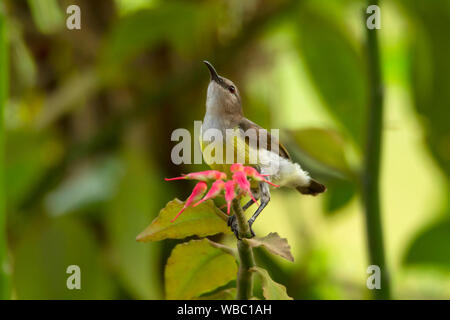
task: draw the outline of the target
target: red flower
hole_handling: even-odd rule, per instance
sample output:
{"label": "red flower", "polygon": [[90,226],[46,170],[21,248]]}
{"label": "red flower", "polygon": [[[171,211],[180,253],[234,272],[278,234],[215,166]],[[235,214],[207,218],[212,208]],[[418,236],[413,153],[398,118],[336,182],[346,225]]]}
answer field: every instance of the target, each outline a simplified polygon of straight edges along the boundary
{"label": "red flower", "polygon": [[226,179],[227,177],[225,173],[215,170],[208,170],[206,171],[196,172],[187,174],[180,177],[170,178],[165,178],[166,181],[181,180],[185,179],[190,180],[194,180],[205,181],[209,180]]}
{"label": "red flower", "polygon": [[275,187],[279,187],[279,185],[276,185],[264,178],[270,175],[266,174],[261,174],[254,168],[250,166],[243,166],[243,165],[239,163],[234,163],[236,164],[231,165],[230,170],[233,173],[240,172],[244,172],[246,176],[251,178],[259,182],[265,182]]}
{"label": "red flower", "polygon": [[269,175],[266,175],[260,174],[256,169],[252,167],[246,166],[245,168],[244,166],[244,171],[247,176],[259,182],[265,182],[275,187],[279,187],[280,186],[275,184],[264,178]]}
{"label": "red flower", "polygon": [[244,171],[244,166],[240,163],[235,163],[230,166],[230,170],[232,174],[233,173],[239,171]]}
{"label": "red flower", "polygon": [[[191,173],[176,178],[164,179],[167,181],[189,179],[202,181],[196,184],[191,194],[185,202],[183,207],[171,221],[174,222],[185,209],[190,206],[197,206],[207,200],[217,197],[224,191],[224,195],[227,205],[227,214],[230,214],[231,203],[233,199],[244,194],[249,195],[256,204],[257,202],[251,191],[251,185],[247,178],[250,178],[259,182],[265,182],[273,186],[278,187],[278,186],[265,179],[266,175],[260,174],[253,167],[245,166],[239,163],[231,165],[230,170],[233,174],[232,179],[227,181],[223,181],[228,178],[225,173],[215,170],[210,170]],[[207,184],[204,182],[209,180],[215,180],[207,194],[203,197],[207,189]],[[236,188],[239,188],[239,192],[236,192]]]}
{"label": "red flower", "polygon": [[223,180],[218,180],[214,182],[211,187],[207,194],[206,193],[205,197],[195,204],[192,206],[194,207],[202,203],[207,200],[214,198],[220,194],[222,190],[226,189],[225,188],[225,184]]}
{"label": "red flower", "polygon": [[230,212],[230,208],[232,200],[233,200],[236,196],[235,188],[236,184],[233,180],[230,180],[225,183],[225,199],[227,203],[227,213],[229,216]]}
{"label": "red flower", "polygon": [[246,174],[242,171],[238,171],[234,173],[232,177],[233,181],[235,181],[239,187],[244,193],[249,195],[256,204],[257,202],[257,201],[254,197],[251,191],[251,187],[250,183],[247,179]]}
{"label": "red flower", "polygon": [[207,184],[204,182],[198,182],[194,188],[191,194],[186,201],[183,208],[179,211],[177,215],[170,222],[174,222],[184,210],[188,207],[194,202],[200,200],[207,189]]}

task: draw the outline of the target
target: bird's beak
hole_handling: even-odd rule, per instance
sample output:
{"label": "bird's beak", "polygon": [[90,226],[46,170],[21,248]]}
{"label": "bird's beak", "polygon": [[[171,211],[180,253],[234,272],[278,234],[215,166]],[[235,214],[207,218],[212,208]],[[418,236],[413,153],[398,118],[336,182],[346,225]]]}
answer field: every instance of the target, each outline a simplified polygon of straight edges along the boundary
{"label": "bird's beak", "polygon": [[209,70],[211,78],[211,81],[219,82],[220,81],[219,76],[216,71],[212,65],[212,64],[205,60],[206,61],[202,61],[205,63]]}

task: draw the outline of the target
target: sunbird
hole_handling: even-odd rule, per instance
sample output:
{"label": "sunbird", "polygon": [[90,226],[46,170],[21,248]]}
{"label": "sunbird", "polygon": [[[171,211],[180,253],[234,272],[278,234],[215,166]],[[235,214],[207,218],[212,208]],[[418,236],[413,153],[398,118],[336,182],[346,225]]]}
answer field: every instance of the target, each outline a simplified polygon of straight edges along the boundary
{"label": "sunbird", "polygon": [[[251,200],[242,207],[245,212],[255,201],[255,199],[260,199],[260,205],[248,221],[252,236],[255,235],[252,229],[252,225],[258,216],[270,201],[269,184],[285,187],[293,188],[304,194],[315,196],[326,191],[326,186],[311,178],[308,172],[304,171],[298,163],[293,162],[287,150],[276,137],[263,128],[244,117],[240,95],[237,86],[230,80],[219,75],[211,63],[204,61],[210,73],[210,81],[207,89],[206,110],[201,129],[200,140],[201,149],[206,163],[213,169],[231,173],[239,171],[239,166],[234,165],[230,172],[230,168],[235,162],[227,163],[222,156],[221,162],[209,152],[207,146],[214,141],[207,139],[205,133],[211,129],[222,134],[223,156],[228,148],[232,148],[233,159],[243,159],[243,164],[255,168],[258,173],[252,172],[255,177],[259,173],[259,179],[253,179],[251,190],[253,196]],[[229,219],[228,224],[237,236],[237,224],[234,214]],[[256,142],[252,144],[244,133],[254,130]],[[250,163],[250,155],[252,151],[257,153],[256,163]],[[227,140],[227,133],[231,131],[237,136]]]}

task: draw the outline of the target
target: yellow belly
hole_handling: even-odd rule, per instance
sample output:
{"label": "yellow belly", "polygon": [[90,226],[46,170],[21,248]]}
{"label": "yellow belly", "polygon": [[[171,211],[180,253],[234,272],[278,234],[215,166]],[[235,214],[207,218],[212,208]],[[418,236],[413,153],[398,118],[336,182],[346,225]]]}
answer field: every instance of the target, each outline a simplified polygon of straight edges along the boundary
{"label": "yellow belly", "polygon": [[[230,166],[234,163],[238,162],[247,165],[253,166],[257,165],[257,158],[253,152],[257,152],[255,150],[251,150],[245,141],[237,135],[230,139],[225,139],[221,146],[219,144],[211,145],[211,142],[202,140],[202,135],[200,135],[199,140],[204,160],[206,164],[208,164],[211,169],[225,172],[229,178],[231,177]],[[228,155],[228,162],[227,159],[227,152],[234,152],[230,155]]]}

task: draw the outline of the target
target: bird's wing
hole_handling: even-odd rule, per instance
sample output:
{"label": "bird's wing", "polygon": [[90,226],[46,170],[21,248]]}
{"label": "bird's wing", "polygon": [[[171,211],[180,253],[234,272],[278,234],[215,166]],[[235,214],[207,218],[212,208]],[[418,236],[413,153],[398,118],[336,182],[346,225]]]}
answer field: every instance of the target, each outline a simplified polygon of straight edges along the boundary
{"label": "bird's wing", "polygon": [[[267,130],[263,128],[251,121],[243,117],[238,124],[239,128],[246,132],[249,129],[253,129],[256,131],[258,147],[264,147],[268,150],[270,150],[272,143],[278,144],[278,154],[282,157],[291,160],[291,158],[286,148],[280,142],[277,138],[270,134]],[[268,137],[266,143],[262,143],[265,141],[260,141],[260,138]]]}

